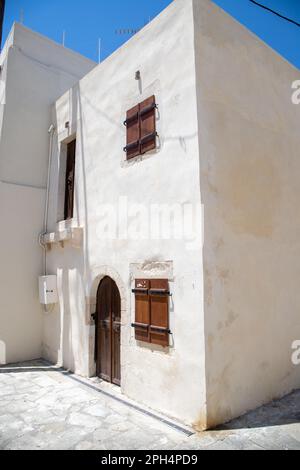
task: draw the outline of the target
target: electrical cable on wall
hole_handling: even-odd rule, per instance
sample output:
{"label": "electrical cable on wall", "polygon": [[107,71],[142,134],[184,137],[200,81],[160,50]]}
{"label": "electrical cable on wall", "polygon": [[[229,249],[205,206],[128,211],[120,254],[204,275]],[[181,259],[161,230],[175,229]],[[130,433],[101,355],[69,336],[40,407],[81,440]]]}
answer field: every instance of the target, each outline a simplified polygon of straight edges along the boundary
{"label": "electrical cable on wall", "polygon": [[254,0],[249,0],[249,1],[257,6],[258,6],[268,11],[285,20],[299,27],[300,27],[300,23],[277,12],[270,8],[265,5],[261,4],[258,2]]}

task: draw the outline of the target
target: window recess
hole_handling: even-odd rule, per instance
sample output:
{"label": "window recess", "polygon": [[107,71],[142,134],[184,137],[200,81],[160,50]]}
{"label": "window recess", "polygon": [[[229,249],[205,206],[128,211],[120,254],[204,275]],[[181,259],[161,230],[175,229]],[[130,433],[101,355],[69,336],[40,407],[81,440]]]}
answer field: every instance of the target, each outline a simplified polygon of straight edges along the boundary
{"label": "window recess", "polygon": [[123,150],[126,152],[127,160],[129,160],[137,156],[142,155],[149,151],[153,150],[157,148],[156,114],[157,105],[155,97],[154,95],[127,111],[127,115],[124,124],[127,129],[126,145]]}
{"label": "window recess", "polygon": [[74,208],[74,198],[75,176],[75,166],[76,144],[76,139],[67,144],[67,157],[66,168],[65,187],[65,191],[64,214],[64,220],[68,220],[73,218]]}
{"label": "window recess", "polygon": [[135,331],[135,336],[136,340],[159,345],[165,347],[169,346],[169,337],[170,333],[169,324],[169,299],[170,293],[168,280],[162,279],[153,279],[149,280],[145,279],[140,279],[135,281],[135,287],[132,291],[135,295],[135,322],[131,324]]}

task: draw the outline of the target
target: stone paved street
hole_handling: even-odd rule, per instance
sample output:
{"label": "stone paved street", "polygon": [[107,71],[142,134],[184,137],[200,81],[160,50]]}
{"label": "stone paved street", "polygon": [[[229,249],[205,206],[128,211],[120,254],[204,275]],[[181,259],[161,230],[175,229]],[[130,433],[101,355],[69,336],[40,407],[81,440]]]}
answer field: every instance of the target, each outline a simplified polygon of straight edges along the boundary
{"label": "stone paved street", "polygon": [[[96,449],[100,450],[129,449],[258,449],[300,449],[300,390],[285,398],[248,414],[226,425],[222,429],[188,436],[180,430],[174,428],[119,401],[111,397],[107,393],[117,393],[104,384],[104,394],[82,383],[75,377],[53,367],[42,361],[0,367],[0,449]],[[85,381],[92,385],[94,381]]]}

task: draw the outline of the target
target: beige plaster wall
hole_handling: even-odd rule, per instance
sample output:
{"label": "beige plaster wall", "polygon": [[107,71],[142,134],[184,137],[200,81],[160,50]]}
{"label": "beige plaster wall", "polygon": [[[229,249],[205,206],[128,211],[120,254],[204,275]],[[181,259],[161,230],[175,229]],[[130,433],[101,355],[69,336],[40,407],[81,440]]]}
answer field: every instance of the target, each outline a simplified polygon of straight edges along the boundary
{"label": "beige plaster wall", "polygon": [[201,186],[201,196],[204,207],[205,336],[208,427],[223,422],[286,393],[300,386],[300,367],[291,363],[292,342],[300,338],[300,306],[299,285],[300,263],[300,221],[299,214],[300,186],[299,131],[300,107],[291,103],[292,82],[299,78],[300,72],[208,0],[195,0],[194,4]]}

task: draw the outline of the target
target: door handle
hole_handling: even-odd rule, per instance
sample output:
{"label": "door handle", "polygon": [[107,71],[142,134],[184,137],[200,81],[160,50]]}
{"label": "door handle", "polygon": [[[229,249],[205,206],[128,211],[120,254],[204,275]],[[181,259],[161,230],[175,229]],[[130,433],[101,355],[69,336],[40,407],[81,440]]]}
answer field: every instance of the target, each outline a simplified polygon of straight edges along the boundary
{"label": "door handle", "polygon": [[101,320],[100,322],[100,326],[105,329],[109,329],[110,323],[110,321],[106,320]]}

